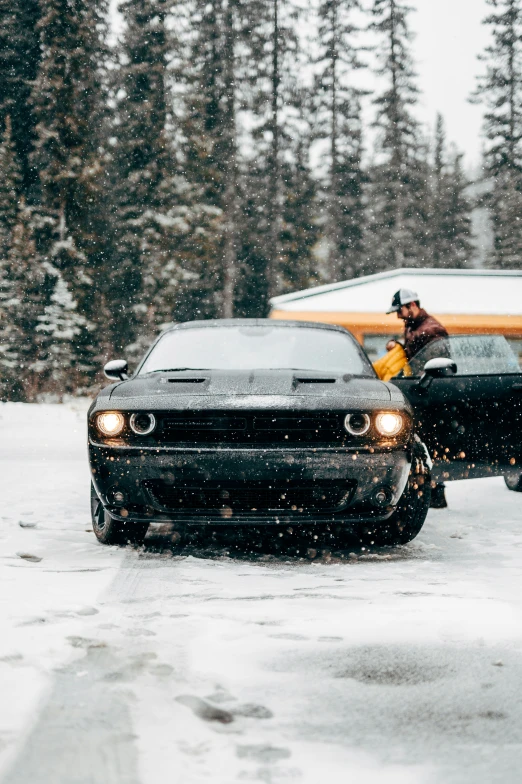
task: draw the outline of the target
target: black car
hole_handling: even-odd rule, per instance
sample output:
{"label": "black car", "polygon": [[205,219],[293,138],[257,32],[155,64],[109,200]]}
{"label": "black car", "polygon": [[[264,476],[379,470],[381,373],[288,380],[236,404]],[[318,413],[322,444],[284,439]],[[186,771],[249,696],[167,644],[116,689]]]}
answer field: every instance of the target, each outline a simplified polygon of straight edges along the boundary
{"label": "black car", "polygon": [[170,522],[184,530],[187,526],[243,525],[312,526],[353,532],[362,540],[382,544],[406,543],[415,537],[423,525],[430,502],[430,457],[415,433],[412,408],[397,386],[379,381],[368,358],[350,333],[338,326],[259,319],[202,321],[176,325],[162,334],[129,379],[125,360],[115,360],[105,365],[105,374],[116,382],[101,391],[88,412],[89,453],[92,476],[91,507],[94,533],[102,543],[142,542],[150,523]]}
{"label": "black car", "polygon": [[508,489],[522,491],[522,370],[518,360],[505,337],[498,335],[457,335],[432,341],[410,361],[412,376],[392,379],[410,401],[415,413],[415,429],[427,447],[433,460],[432,479],[437,482],[503,475]]}

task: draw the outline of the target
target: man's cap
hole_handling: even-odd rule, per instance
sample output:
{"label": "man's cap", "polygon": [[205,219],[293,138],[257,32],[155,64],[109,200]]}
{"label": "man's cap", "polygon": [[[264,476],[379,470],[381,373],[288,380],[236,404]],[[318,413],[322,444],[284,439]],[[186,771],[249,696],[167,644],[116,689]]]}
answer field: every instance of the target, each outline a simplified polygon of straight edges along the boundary
{"label": "man's cap", "polygon": [[390,308],[387,312],[388,314],[399,311],[401,307],[415,301],[419,301],[419,296],[415,291],[408,289],[404,288],[397,291],[393,296],[392,303]]}

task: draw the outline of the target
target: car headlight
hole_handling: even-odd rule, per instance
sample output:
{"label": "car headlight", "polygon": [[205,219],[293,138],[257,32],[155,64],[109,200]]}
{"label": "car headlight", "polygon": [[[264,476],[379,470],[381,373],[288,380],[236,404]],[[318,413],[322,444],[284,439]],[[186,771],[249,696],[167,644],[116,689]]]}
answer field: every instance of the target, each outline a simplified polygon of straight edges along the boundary
{"label": "car headlight", "polygon": [[345,429],[353,436],[361,436],[368,432],[371,422],[369,415],[364,413],[357,412],[346,415],[344,422]]}
{"label": "car headlight", "polygon": [[99,431],[104,435],[110,437],[119,435],[123,431],[125,424],[124,416],[118,412],[105,412],[97,415],[96,420],[96,425]]}
{"label": "car headlight", "polygon": [[134,433],[138,435],[148,435],[156,428],[156,419],[153,414],[144,412],[145,413],[139,413],[133,413],[130,418],[130,426]]}
{"label": "car headlight", "polygon": [[401,414],[389,412],[378,413],[376,417],[375,424],[377,430],[382,436],[390,437],[398,435],[404,427],[404,419]]}

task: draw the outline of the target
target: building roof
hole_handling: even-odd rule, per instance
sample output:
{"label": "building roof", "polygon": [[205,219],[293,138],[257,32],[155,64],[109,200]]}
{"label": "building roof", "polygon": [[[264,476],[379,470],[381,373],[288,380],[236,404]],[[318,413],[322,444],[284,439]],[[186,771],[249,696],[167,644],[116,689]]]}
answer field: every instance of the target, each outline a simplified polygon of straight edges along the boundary
{"label": "building roof", "polygon": [[516,316],[522,315],[522,270],[506,271],[488,270],[432,269],[401,268],[337,283],[317,287],[272,298],[270,302],[273,311],[356,313],[385,313],[389,308],[393,294],[400,288],[412,289],[418,293],[421,304],[429,313],[444,314]]}

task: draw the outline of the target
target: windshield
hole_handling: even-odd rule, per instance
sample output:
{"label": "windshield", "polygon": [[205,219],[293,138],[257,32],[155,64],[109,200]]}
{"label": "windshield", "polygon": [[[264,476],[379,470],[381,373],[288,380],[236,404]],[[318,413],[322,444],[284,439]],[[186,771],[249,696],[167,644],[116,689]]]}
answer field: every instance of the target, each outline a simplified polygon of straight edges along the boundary
{"label": "windshield", "polygon": [[433,341],[416,354],[410,362],[413,375],[420,375],[426,362],[431,359],[441,357],[447,357],[455,360],[457,367],[457,375],[485,375],[515,373],[520,373],[521,369],[517,358],[504,336],[496,335],[469,335],[467,336],[452,336]]}
{"label": "windshield", "polygon": [[147,358],[139,373],[144,373],[181,369],[211,369],[244,370],[281,369],[312,370],[324,372],[349,374],[373,377],[374,373],[369,362],[350,335],[330,330],[311,328],[271,326],[223,326],[174,330],[162,336]]}

